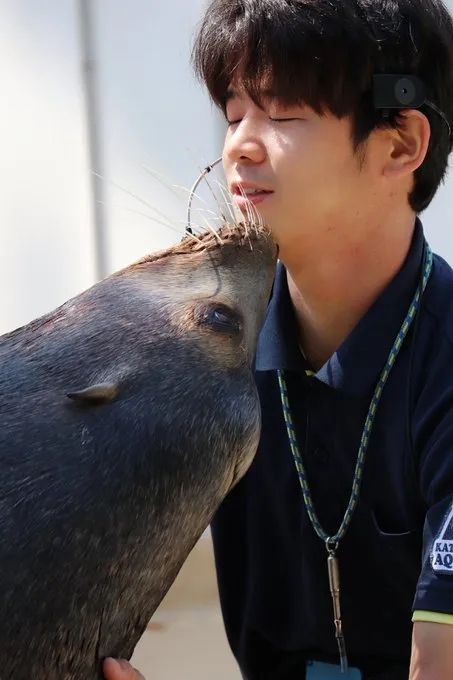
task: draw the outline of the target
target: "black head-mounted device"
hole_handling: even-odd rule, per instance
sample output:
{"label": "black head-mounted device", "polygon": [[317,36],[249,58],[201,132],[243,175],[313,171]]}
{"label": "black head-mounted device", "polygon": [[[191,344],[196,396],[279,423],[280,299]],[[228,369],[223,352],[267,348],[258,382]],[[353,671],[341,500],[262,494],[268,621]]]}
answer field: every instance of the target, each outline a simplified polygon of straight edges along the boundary
{"label": "black head-mounted device", "polygon": [[373,75],[373,90],[374,108],[377,110],[382,110],[384,118],[388,117],[391,110],[398,109],[419,109],[425,106],[429,107],[441,117],[447,126],[451,138],[452,132],[451,126],[444,112],[432,102],[427,99],[426,88],[422,80],[416,76],[412,75],[380,74]]}

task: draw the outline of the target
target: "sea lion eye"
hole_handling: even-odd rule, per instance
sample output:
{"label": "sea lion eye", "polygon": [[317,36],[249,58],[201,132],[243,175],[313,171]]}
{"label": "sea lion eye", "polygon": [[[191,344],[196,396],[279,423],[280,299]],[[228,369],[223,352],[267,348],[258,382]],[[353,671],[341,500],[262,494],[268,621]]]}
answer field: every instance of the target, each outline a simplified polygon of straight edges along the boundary
{"label": "sea lion eye", "polygon": [[237,312],[224,305],[217,304],[217,305],[206,308],[201,316],[200,321],[203,325],[208,326],[214,331],[227,334],[237,334],[241,332],[242,328],[242,322]]}

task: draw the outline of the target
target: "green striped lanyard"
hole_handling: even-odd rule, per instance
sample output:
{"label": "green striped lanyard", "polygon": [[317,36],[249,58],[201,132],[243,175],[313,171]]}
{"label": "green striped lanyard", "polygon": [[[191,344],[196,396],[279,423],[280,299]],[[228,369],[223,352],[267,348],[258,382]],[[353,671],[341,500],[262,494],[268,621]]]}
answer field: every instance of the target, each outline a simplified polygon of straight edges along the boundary
{"label": "green striped lanyard", "polygon": [[287,386],[283,370],[277,371],[282,405],[290,446],[294,459],[302,491],[305,506],[311,523],[315,532],[325,544],[328,555],[328,568],[329,582],[333,605],[335,632],[340,655],[341,667],[343,673],[347,672],[348,665],[346,649],[342,626],[340,603],[340,585],[338,561],[336,555],[339,543],[344,536],[349,526],[355,509],[358,503],[364,468],[365,459],[376,414],[383,390],[405,339],[419,309],[421,298],[427,286],[433,268],[433,255],[429,245],[425,243],[425,255],[423,265],[423,274],[419,286],[391,350],[384,368],[380,376],[371,401],[362,434],[358,453],[350,499],[340,527],[335,535],[329,536],[322,527],[315,511],[300,450],[298,444],[289,405]]}

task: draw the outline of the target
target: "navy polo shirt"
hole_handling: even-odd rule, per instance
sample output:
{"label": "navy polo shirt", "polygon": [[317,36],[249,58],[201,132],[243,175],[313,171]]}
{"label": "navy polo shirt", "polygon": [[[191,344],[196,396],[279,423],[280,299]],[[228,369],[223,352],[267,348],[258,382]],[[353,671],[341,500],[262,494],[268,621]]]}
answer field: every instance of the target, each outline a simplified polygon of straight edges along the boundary
{"label": "navy polo shirt", "polygon": [[[361,434],[374,388],[421,279],[424,245],[423,227],[417,218],[412,245],[402,269],[331,358],[316,375],[308,375],[297,341],[298,334],[284,267],[279,263],[273,294],[258,345],[255,376],[262,406],[262,434],[258,452],[248,472],[225,499],[212,522],[212,529],[221,603],[228,639],[246,680],[303,680],[306,658],[338,663],[324,545],[310,525],[289,444],[282,410],[276,370],[284,369],[287,380],[290,405],[316,511],[324,529],[332,535],[338,530],[349,500]],[[360,500],[338,552],[341,573],[343,626],[350,664],[361,668],[365,678],[408,680],[413,609],[453,614],[453,271],[442,258],[435,256],[432,276],[423,297],[420,312],[407,337],[383,393],[367,455]]]}

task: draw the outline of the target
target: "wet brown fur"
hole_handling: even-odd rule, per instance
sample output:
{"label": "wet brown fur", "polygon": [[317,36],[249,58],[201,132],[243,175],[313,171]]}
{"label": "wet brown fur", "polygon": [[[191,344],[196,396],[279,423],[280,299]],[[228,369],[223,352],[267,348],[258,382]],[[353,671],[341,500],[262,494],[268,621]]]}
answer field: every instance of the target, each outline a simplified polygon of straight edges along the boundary
{"label": "wet brown fur", "polygon": [[241,247],[248,245],[253,249],[253,243],[264,237],[270,237],[270,233],[266,228],[246,222],[242,222],[233,224],[228,223],[223,226],[215,233],[207,231],[201,235],[188,235],[179,243],[167,249],[145,256],[118,274],[169,257],[177,255],[186,255],[202,253],[206,253],[218,250],[223,246],[230,245]]}

